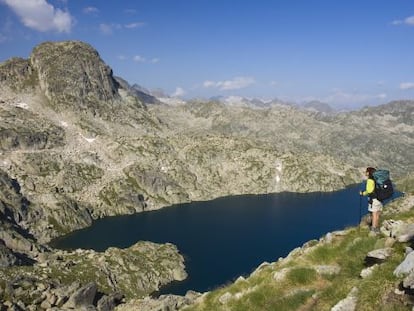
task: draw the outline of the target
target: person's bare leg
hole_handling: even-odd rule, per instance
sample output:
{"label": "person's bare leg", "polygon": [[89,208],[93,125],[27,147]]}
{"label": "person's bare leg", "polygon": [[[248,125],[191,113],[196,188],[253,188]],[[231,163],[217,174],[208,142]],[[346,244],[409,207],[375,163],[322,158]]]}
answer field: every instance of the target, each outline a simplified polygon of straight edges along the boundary
{"label": "person's bare leg", "polygon": [[378,210],[377,212],[373,212],[372,215],[373,219],[372,220],[372,227],[375,228],[379,228],[379,216],[380,212]]}

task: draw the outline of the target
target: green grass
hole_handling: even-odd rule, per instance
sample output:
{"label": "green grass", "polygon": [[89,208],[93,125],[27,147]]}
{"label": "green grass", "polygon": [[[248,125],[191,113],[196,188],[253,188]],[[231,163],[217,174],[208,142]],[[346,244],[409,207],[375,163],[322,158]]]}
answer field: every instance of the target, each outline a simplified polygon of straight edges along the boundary
{"label": "green grass", "polygon": [[329,264],[334,263],[337,258],[337,256],[338,250],[330,245],[322,245],[314,250],[309,256],[309,259],[316,264]]}
{"label": "green grass", "polygon": [[317,274],[315,270],[311,268],[302,267],[298,267],[290,270],[287,275],[287,279],[294,285],[304,285],[309,284],[317,278]]}
{"label": "green grass", "polygon": [[55,230],[61,234],[65,234],[69,232],[69,229],[67,228],[65,228],[59,224],[57,220],[53,217],[52,216],[48,216],[48,223],[52,225]]}

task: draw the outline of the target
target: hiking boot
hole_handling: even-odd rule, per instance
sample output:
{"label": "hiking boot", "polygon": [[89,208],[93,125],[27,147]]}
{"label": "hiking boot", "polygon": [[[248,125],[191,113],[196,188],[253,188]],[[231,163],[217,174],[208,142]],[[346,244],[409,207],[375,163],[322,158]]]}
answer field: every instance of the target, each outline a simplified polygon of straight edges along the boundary
{"label": "hiking boot", "polygon": [[368,235],[370,237],[374,237],[378,235],[374,230],[371,230]]}
{"label": "hiking boot", "polygon": [[369,236],[376,236],[380,234],[380,230],[379,228],[371,227],[370,229]]}

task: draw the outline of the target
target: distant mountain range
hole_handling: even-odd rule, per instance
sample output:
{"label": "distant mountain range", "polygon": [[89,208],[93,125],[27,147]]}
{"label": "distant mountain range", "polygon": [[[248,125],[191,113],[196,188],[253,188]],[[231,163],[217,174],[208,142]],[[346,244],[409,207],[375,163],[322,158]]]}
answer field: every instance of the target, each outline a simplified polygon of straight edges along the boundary
{"label": "distant mountain range", "polygon": [[144,103],[149,105],[154,104],[180,105],[196,101],[215,101],[223,103],[230,106],[248,107],[253,109],[268,108],[275,106],[282,105],[293,106],[307,110],[317,112],[328,114],[338,112],[328,104],[317,101],[312,101],[301,104],[279,100],[277,99],[268,100],[256,98],[250,98],[239,96],[213,96],[206,100],[204,99],[194,99],[186,100],[179,98],[170,96],[161,90],[160,89],[151,91],[137,84],[130,86],[126,81],[119,77],[114,78],[121,84],[123,88],[128,89]]}

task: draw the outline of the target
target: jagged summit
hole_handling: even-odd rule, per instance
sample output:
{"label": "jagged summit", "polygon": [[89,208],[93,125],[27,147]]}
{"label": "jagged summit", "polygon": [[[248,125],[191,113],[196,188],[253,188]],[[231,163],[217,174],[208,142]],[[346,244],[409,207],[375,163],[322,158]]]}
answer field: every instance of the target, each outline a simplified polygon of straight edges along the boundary
{"label": "jagged summit", "polygon": [[[49,102],[56,111],[68,109],[77,112],[81,111],[90,112],[95,115],[110,115],[116,108],[123,96],[120,91],[122,87],[114,77],[112,69],[101,59],[99,53],[89,44],[79,41],[63,41],[59,42],[44,42],[35,47],[27,60],[20,58],[13,58],[0,65],[0,83],[17,93],[37,91],[45,95]],[[143,108],[138,98],[134,103],[136,107]]]}
{"label": "jagged summit", "polygon": [[30,57],[30,65],[37,71],[41,89],[45,94],[49,100],[55,103],[63,103],[69,105],[76,105],[83,109],[94,106],[100,101],[104,101],[109,102],[119,98],[118,85],[112,74],[112,69],[103,62],[98,53],[93,47],[86,43],[78,41],[66,41],[62,42],[46,42],[41,44],[34,48]]}

